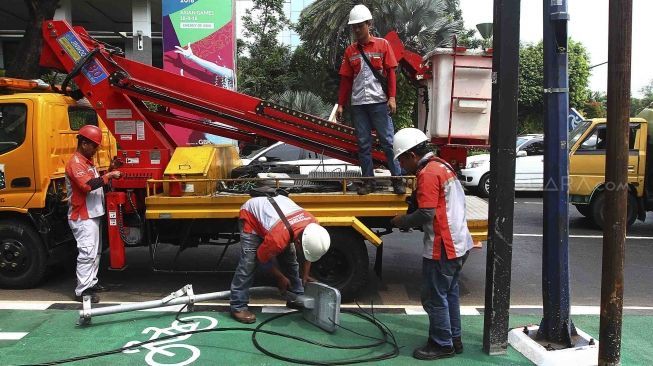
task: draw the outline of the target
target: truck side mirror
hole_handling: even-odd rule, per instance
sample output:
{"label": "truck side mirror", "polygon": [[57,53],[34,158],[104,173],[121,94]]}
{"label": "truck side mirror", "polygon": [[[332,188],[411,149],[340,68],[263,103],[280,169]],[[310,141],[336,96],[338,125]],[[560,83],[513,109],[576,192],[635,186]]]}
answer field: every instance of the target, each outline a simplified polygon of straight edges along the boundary
{"label": "truck side mirror", "polygon": [[525,150],[521,150],[516,153],[516,157],[526,157],[528,155],[526,151]]}

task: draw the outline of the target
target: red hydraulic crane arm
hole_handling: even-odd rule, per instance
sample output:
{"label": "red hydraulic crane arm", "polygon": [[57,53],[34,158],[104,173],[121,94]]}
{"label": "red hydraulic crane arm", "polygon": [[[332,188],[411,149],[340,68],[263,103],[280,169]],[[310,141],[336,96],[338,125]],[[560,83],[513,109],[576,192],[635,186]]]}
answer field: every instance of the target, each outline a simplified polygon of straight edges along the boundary
{"label": "red hydraulic crane arm", "polygon": [[[354,129],[349,127],[279,106],[253,97],[170,73],[151,66],[125,59],[109,46],[106,46],[91,38],[82,27],[71,27],[66,21],[45,21],[43,25],[43,47],[41,57],[41,66],[56,69],[69,74],[119,142],[119,153],[126,162],[126,179],[120,182],[121,188],[141,188],[145,186],[145,179],[160,179],[175,146],[162,125],[164,123],[247,141],[253,140],[255,136],[282,141],[356,164],[358,147]],[[165,107],[190,113],[198,119],[185,118],[165,111],[150,111],[144,106],[143,101],[150,101]],[[385,157],[376,140],[372,154],[375,163],[385,163]]]}
{"label": "red hydraulic crane arm", "polygon": [[396,31],[391,31],[384,37],[389,43],[392,48],[398,63],[402,66],[402,70],[413,80],[421,80],[431,78],[431,72],[430,67],[423,62],[422,56],[405,48]]}

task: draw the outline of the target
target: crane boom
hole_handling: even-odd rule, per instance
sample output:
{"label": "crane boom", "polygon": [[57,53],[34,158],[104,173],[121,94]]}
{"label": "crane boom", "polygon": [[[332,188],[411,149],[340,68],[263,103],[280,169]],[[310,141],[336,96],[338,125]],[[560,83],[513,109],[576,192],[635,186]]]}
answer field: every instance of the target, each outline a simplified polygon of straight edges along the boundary
{"label": "crane boom", "polygon": [[[68,74],[91,104],[116,138],[119,145],[119,156],[127,163],[123,168],[125,179],[121,179],[119,188],[144,188],[148,179],[161,179],[165,168],[175,147],[163,124],[174,125],[241,140],[252,141],[258,137],[285,142],[348,162],[357,163],[358,147],[354,129],[350,127],[297,111],[254,97],[178,75],[124,58],[119,51],[94,39],[81,27],[73,27],[63,20],[50,20],[43,23],[43,46],[40,62],[41,66],[55,69]],[[371,158],[378,164],[385,164],[386,158],[375,137]],[[184,117],[171,113],[171,109],[183,111],[198,119]],[[156,111],[149,110],[144,102],[152,102],[159,106]]]}

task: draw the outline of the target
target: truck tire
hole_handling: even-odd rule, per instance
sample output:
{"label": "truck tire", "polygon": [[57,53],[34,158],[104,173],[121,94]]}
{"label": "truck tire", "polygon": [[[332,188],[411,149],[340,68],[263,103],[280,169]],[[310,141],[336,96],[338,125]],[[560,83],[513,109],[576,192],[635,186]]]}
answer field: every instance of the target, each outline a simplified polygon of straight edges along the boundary
{"label": "truck tire", "polygon": [[578,212],[585,217],[590,217],[591,215],[591,206],[586,204],[584,205],[574,205]]}
{"label": "truck tire", "polygon": [[369,262],[367,250],[365,243],[361,235],[352,229],[334,229],[328,228],[331,238],[331,245],[329,251],[318,261],[312,265],[311,274],[316,280],[336,288],[340,291],[342,300],[349,301],[355,299],[360,289],[367,283]]}
{"label": "truck tire", "polygon": [[490,173],[488,172],[481,177],[479,181],[479,185],[478,185],[476,190],[479,197],[481,197],[485,198],[489,197],[489,195]]}
{"label": "truck tire", "polygon": [[31,288],[38,284],[43,278],[46,268],[47,254],[41,239],[36,231],[32,226],[25,222],[20,220],[4,220],[0,222],[0,287],[7,288]]}
{"label": "truck tire", "polygon": [[[604,225],[603,207],[605,200],[605,192],[598,192],[592,200],[589,207],[590,211],[590,215],[589,217],[592,221],[598,228],[603,229]],[[628,195],[627,210],[627,227],[629,227],[636,221],[637,217],[637,204],[636,199],[633,194],[629,193]]]}

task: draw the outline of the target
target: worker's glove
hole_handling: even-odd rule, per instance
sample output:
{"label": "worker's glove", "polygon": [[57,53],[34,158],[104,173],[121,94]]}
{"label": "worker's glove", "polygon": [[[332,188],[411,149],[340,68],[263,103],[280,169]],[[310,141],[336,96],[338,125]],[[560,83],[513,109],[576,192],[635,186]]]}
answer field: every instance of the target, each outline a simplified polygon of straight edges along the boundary
{"label": "worker's glove", "polygon": [[185,49],[179,46],[175,46],[176,50],[174,52],[182,55],[186,58],[190,58],[195,55],[193,53],[193,52],[191,48],[191,43],[188,43],[188,45],[187,49]]}

